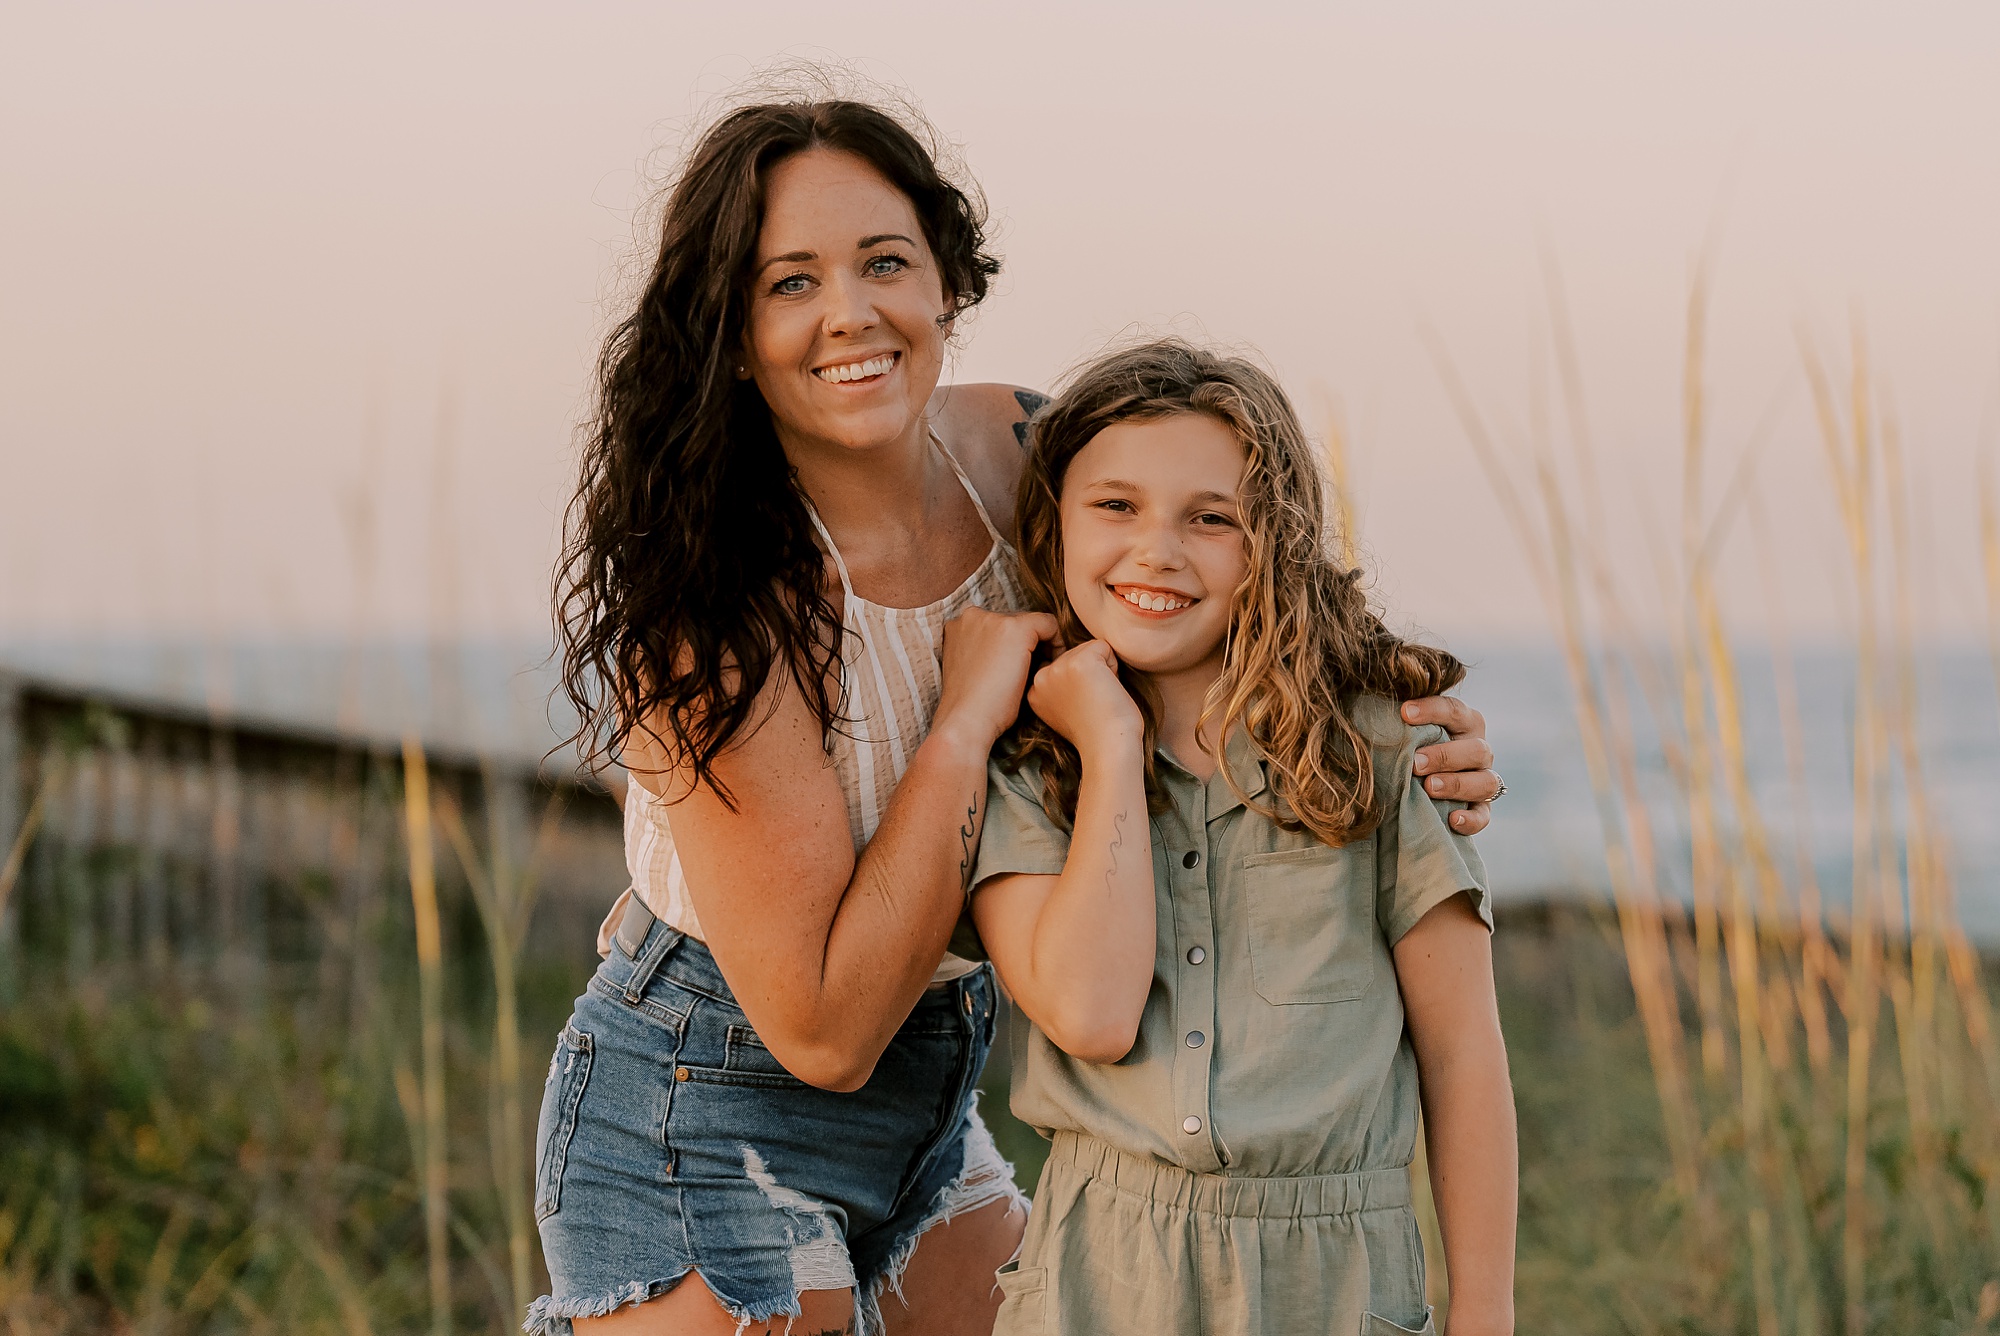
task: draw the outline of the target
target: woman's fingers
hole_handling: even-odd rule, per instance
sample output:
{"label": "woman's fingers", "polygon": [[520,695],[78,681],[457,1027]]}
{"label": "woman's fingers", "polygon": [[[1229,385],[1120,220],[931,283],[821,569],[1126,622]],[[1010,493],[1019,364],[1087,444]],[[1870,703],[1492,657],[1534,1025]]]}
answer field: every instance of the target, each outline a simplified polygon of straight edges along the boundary
{"label": "woman's fingers", "polygon": [[1487,804],[1499,795],[1500,782],[1498,775],[1488,769],[1431,775],[1423,779],[1424,791],[1435,799]]}
{"label": "woman's fingers", "polygon": [[[1482,736],[1469,736],[1431,745],[1420,749],[1416,752],[1415,771],[1420,775],[1440,775],[1452,772],[1475,772],[1491,770],[1494,759],[1493,750]],[[1483,800],[1494,796],[1491,791],[1477,795]]]}
{"label": "woman's fingers", "polygon": [[1455,697],[1427,697],[1406,702],[1401,709],[1405,722],[1414,725],[1436,724],[1443,727],[1453,737],[1471,736],[1483,738],[1485,733],[1485,722],[1482,713]]}
{"label": "woman's fingers", "polygon": [[1468,836],[1477,834],[1486,827],[1490,819],[1490,804],[1481,802],[1454,813],[1450,816],[1450,825],[1455,833]]}

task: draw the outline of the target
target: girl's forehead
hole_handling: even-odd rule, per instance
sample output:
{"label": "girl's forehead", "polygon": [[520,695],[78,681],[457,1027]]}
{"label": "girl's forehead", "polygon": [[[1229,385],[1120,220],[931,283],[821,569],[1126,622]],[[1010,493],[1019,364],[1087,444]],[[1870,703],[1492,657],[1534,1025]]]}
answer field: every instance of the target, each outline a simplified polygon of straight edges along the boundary
{"label": "girl's forehead", "polygon": [[1163,417],[1114,423],[1094,436],[1076,456],[1067,472],[1067,484],[1103,485],[1110,482],[1146,489],[1187,486],[1235,495],[1249,455],[1236,433],[1219,419],[1204,412],[1182,412]]}

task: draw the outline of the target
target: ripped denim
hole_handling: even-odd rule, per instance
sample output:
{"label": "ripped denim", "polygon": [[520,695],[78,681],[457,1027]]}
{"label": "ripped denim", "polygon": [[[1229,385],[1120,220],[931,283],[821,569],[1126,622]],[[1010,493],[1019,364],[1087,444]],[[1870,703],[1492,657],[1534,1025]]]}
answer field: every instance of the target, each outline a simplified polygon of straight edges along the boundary
{"label": "ripped denim", "polygon": [[922,1231],[954,1214],[1020,1195],[973,1108],[974,1086],[992,1042],[996,993],[989,966],[924,994],[860,1091],[838,1094],[809,1086],[788,1074],[754,1033],[703,943],[656,922],[635,959],[616,943],[576,1005],[552,1059],[537,1135],[536,1213],[553,1292],[531,1306],[523,1329],[535,1336],[569,1336],[573,1317],[596,1316],[664,1294],[694,1270],[741,1326],[798,1313],[802,1290],[854,1290],[857,1333],[880,1332],[880,1295],[894,1289]]}

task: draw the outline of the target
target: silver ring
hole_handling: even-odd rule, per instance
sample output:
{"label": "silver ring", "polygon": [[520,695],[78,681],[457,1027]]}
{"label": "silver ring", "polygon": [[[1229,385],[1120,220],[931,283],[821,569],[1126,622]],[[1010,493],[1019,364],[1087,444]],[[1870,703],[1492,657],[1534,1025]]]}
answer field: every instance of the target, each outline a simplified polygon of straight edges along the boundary
{"label": "silver ring", "polygon": [[1486,801],[1490,804],[1497,801],[1508,793],[1508,787],[1503,778],[1496,773],[1495,777],[1498,787],[1496,792]]}

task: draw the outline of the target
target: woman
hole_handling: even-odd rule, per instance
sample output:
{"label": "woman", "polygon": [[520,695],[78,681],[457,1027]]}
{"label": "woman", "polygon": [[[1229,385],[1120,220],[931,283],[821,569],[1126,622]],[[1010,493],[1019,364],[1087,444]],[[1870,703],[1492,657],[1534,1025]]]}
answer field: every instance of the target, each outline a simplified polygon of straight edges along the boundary
{"label": "woman", "polygon": [[[658,258],[636,310],[610,337],[558,587],[567,683],[588,740],[631,770],[626,845],[633,883],[604,926],[601,966],[557,1046],[538,1130],[537,1214],[555,1291],[531,1308],[527,1330],[546,1333],[988,1332],[997,1302],[991,1276],[1019,1244],[1026,1207],[972,1108],[972,1088],[990,1042],[995,994],[990,968],[950,952],[982,823],[987,752],[1018,713],[1032,651],[1056,632],[1049,617],[1025,614],[1004,525],[1012,514],[1025,421],[1040,397],[1008,386],[937,387],[955,320],[983,299],[998,264],[984,249],[983,213],[904,123],[857,101],[747,106],[721,119],[695,146],[668,197]],[[1497,792],[1477,713],[1434,699],[1410,716],[1464,734],[1425,758],[1445,796],[1484,801]]]}

